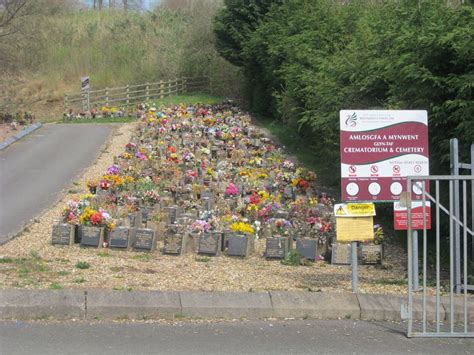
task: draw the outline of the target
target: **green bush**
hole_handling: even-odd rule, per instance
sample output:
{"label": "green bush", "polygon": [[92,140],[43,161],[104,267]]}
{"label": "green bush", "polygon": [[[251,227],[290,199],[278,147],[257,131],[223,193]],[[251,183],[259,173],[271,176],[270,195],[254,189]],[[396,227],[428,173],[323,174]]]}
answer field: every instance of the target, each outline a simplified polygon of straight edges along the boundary
{"label": "green bush", "polygon": [[[242,39],[238,46],[220,44],[217,48],[226,59],[239,58],[235,63],[241,65],[246,78],[250,105],[254,112],[279,118],[309,142],[307,146],[317,155],[325,156],[328,165],[337,171],[339,162],[339,109],[427,109],[429,114],[431,173],[441,174],[449,172],[447,161],[450,138],[458,137],[466,160],[469,146],[474,139],[474,105],[472,85],[474,73],[474,9],[471,4],[461,5],[439,0],[401,1],[364,1],[338,2],[326,0],[294,0],[273,3]],[[225,8],[217,21],[230,21],[228,26],[223,25],[216,31],[222,41],[226,38],[221,32],[227,28],[231,37],[233,22],[251,21],[248,17],[238,17],[238,10]]]}

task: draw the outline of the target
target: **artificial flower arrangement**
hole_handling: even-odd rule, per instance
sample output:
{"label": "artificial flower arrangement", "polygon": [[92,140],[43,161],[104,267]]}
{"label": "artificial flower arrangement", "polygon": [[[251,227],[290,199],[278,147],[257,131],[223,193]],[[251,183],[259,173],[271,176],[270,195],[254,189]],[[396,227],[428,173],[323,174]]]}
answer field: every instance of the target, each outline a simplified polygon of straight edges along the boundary
{"label": "artificial flower arrangement", "polygon": [[239,234],[254,234],[255,232],[254,228],[248,223],[241,221],[239,222],[235,222],[230,225],[230,230]]}
{"label": "artificial flower arrangement", "polygon": [[231,197],[238,196],[240,193],[238,189],[235,184],[231,182],[227,187],[225,191],[225,195],[229,197]]}
{"label": "artificial flower arrangement", "polygon": [[89,206],[87,206],[79,217],[79,222],[81,225],[94,226],[101,227],[102,226],[106,227],[111,230],[115,227],[115,224],[111,215],[102,209],[96,210]]}

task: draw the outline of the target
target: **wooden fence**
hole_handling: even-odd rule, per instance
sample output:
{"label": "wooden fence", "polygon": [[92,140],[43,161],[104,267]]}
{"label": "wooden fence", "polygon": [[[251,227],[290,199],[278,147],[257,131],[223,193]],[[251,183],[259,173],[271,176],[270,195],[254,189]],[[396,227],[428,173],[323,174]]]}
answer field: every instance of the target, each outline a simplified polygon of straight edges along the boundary
{"label": "wooden fence", "polygon": [[124,107],[134,105],[154,99],[161,99],[168,96],[176,94],[189,93],[206,90],[210,89],[210,81],[208,77],[193,78],[186,77],[164,81],[111,88],[107,88],[99,90],[87,90],[80,92],[65,94],[64,105],[65,112],[71,109],[76,110],[89,110],[94,107],[99,108],[103,106],[114,107]]}

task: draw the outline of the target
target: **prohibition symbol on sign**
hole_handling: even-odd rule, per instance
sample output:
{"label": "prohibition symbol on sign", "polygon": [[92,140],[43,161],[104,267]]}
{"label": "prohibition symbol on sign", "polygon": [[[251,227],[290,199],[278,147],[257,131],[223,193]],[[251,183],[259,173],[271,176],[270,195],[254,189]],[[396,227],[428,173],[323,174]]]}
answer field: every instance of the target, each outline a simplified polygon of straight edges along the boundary
{"label": "prohibition symbol on sign", "polygon": [[417,173],[419,173],[423,170],[422,169],[421,165],[415,165],[414,167],[414,171]]}
{"label": "prohibition symbol on sign", "polygon": [[399,165],[394,165],[393,168],[392,167],[394,173],[399,174],[401,170]]}
{"label": "prohibition symbol on sign", "polygon": [[356,169],[357,170],[355,166],[351,165],[349,168],[349,172],[353,174],[356,173]]}
{"label": "prohibition symbol on sign", "polygon": [[376,165],[372,165],[370,168],[370,171],[375,174],[376,173],[378,172],[378,167]]}

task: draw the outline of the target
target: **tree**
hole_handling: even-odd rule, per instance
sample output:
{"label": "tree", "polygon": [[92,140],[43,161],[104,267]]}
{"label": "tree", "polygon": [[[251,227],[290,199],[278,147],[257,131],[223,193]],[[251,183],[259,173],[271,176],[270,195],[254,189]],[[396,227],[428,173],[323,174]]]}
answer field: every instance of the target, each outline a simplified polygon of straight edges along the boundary
{"label": "tree", "polygon": [[29,13],[30,8],[31,4],[31,0],[0,0],[0,37],[4,37],[12,34],[16,32],[18,28],[16,25],[16,20],[19,18],[24,16]]}
{"label": "tree", "polygon": [[214,23],[214,32],[216,36],[216,47],[218,51],[226,60],[235,65],[240,66],[244,66],[243,50],[251,35],[257,28],[261,20],[269,10],[272,5],[281,3],[281,0],[224,0],[224,7],[217,13]]}

